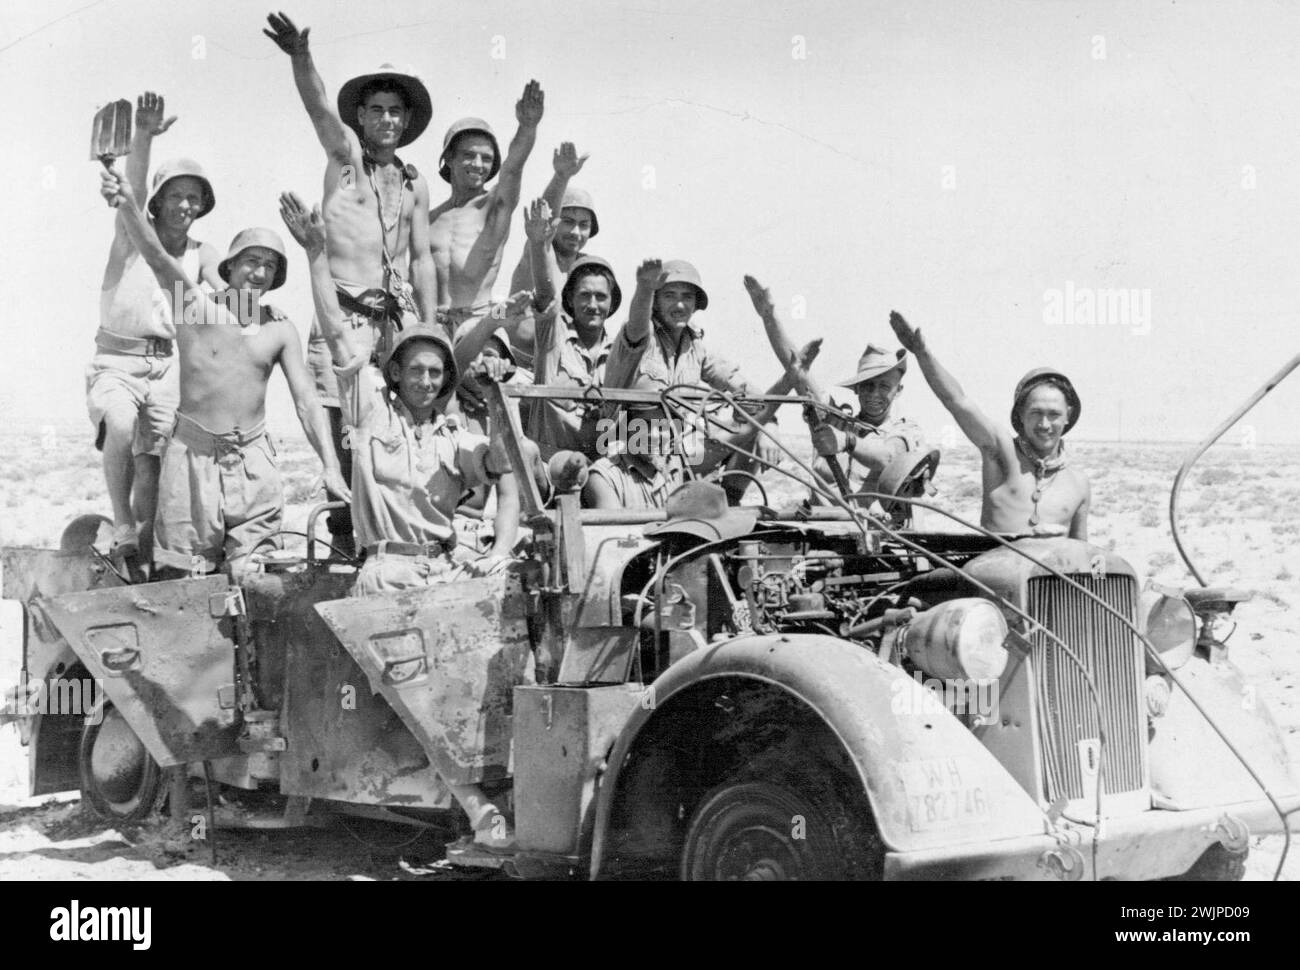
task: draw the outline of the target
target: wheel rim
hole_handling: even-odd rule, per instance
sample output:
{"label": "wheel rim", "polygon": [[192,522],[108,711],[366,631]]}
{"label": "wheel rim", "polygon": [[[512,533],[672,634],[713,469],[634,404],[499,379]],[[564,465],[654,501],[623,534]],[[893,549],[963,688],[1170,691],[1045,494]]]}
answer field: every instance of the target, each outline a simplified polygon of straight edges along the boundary
{"label": "wheel rim", "polygon": [[90,754],[90,776],[96,791],[114,811],[125,813],[131,811],[140,804],[147,778],[149,754],[142,743],[115,707],[108,707],[105,711]]}

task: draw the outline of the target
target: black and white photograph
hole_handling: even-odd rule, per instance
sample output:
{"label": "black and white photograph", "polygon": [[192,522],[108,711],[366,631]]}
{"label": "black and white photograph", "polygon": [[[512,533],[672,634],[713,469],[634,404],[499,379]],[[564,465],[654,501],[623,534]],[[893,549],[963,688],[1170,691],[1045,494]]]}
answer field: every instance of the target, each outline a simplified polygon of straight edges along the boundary
{"label": "black and white photograph", "polygon": [[[57,903],[34,937],[149,949],[149,913],[99,907],[95,885],[224,882],[495,883],[507,895],[527,881],[1271,882],[1300,879],[1300,480],[1300,6],[1259,0],[931,0],[883,2],[504,0],[158,4],[137,0],[0,5],[0,81],[9,95],[0,278],[6,317],[0,374],[0,883],[49,883]],[[1135,886],[1089,917],[1096,942],[1242,943],[1261,936],[1240,888],[1186,896]]]}

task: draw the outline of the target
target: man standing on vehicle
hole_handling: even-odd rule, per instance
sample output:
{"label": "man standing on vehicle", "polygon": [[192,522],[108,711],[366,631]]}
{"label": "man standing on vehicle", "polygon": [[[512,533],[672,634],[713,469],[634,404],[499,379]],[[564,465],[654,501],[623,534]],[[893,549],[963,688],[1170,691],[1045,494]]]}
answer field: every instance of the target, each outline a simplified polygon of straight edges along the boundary
{"label": "man standing on vehicle", "polygon": [[[452,348],[439,327],[421,325],[404,329],[381,362],[381,372],[369,366],[369,355],[340,311],[325,253],[326,230],[318,210],[309,212],[297,197],[288,192],[281,197],[281,214],[293,237],[307,250],[316,312],[335,364],[345,419],[353,430],[355,450],[352,481],[355,525],[366,556],[353,595],[372,595],[452,581],[462,575],[483,576],[502,570],[511,561],[519,517],[518,489],[503,448],[490,446],[488,439],[464,430],[443,412],[456,390],[458,372]],[[457,502],[464,492],[489,482],[498,489],[494,544],[487,555],[475,558],[458,549],[452,521]],[[513,834],[498,822],[504,817],[476,785],[448,785],[476,831],[475,842],[490,849],[508,849],[513,843]]]}
{"label": "man standing on vehicle", "polygon": [[101,194],[118,209],[117,222],[166,291],[184,293],[183,315],[176,318],[180,395],[175,427],[162,464],[155,532],[155,562],[172,577],[226,568],[237,583],[256,547],[277,542],[284,501],[274,448],[265,430],[265,398],[271,371],[278,365],[286,378],[304,433],[323,462],[325,486],[344,496],[349,493],[328,440],[328,427],[304,365],[296,327],[283,315],[260,302],[263,294],[284,284],[287,269],[286,254],[277,234],[267,229],[247,229],[238,234],[217,271],[228,287],[215,295],[205,292],[165,247],[138,207],[130,183],[116,172],[103,172]]}
{"label": "man standing on vehicle", "polygon": [[[395,152],[415,141],[431,121],[432,105],[426,86],[417,78],[384,64],[378,71],[350,79],[339,91],[336,106],[331,106],[308,47],[309,28],[298,29],[286,16],[269,15],[267,34],[291,59],[296,87],[327,158],[322,207],[328,234],[327,255],[339,305],[360,340],[378,355],[386,353],[397,331],[421,318],[432,323],[436,305],[436,277],[428,240],[429,189],[426,180],[410,165],[404,164]],[[350,475],[351,453],[344,445],[339,399],[328,348],[315,322],[308,345],[308,364],[328,413],[334,446],[340,457],[345,478]],[[333,544],[348,555],[353,552],[352,522],[347,509],[332,512],[327,521]]]}
{"label": "man standing on vehicle", "polygon": [[1089,479],[1083,471],[1067,462],[1062,437],[1078,422],[1082,402],[1067,377],[1051,368],[1036,368],[1025,375],[1015,389],[1011,418],[1014,436],[988,418],[967,396],[957,380],[939,363],[916,328],[895,311],[889,321],[903,347],[915,355],[929,385],[969,439],[980,451],[982,463],[982,495],[981,526],[992,531],[1010,534],[1067,535],[1085,541],[1091,495]]}
{"label": "man standing on vehicle", "polygon": [[[95,337],[96,351],[87,370],[87,406],[103,458],[103,465],[114,521],[112,552],[115,557],[150,562],[162,452],[173,427],[179,392],[173,350],[175,331],[172,309],[173,293],[160,290],[157,279],[118,224],[114,237],[100,295],[100,325]],[[220,290],[223,285],[217,273],[219,255],[213,246],[188,237],[194,222],[211,211],[215,203],[212,187],[201,167],[189,159],[175,159],[160,165],[145,204],[153,226],[167,253],[180,261],[191,276]],[[132,148],[126,159],[125,174],[137,198],[144,198],[152,139],[169,129],[177,118],[165,118],[164,98],[148,91],[137,100]]]}
{"label": "man standing on vehicle", "polygon": [[[497,277],[514,210],[519,201],[523,168],[536,140],[537,128],[544,112],[544,94],[537,80],[528,81],[515,110],[519,128],[503,161],[492,126],[480,118],[464,118],[451,125],[444,139],[439,174],[452,188],[449,198],[430,212],[429,239],[437,275],[439,320],[449,328],[460,368],[475,358],[493,331],[505,322],[505,314],[491,304],[491,292]],[[485,184],[499,173],[501,178],[492,190]]]}

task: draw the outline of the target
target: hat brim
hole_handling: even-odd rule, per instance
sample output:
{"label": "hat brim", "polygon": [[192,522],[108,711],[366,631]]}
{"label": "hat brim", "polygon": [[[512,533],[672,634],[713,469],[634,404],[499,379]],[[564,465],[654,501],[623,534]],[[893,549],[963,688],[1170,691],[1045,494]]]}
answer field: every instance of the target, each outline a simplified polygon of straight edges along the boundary
{"label": "hat brim", "polygon": [[365,86],[374,81],[390,81],[400,86],[404,92],[410,116],[405,129],[396,147],[401,148],[415,141],[427,128],[432,118],[432,104],[430,95],[424,84],[417,78],[410,75],[394,72],[379,72],[360,76],[347,81],[340,89],[337,100],[337,106],[340,119],[357,134],[358,138],[364,140],[363,130],[356,118],[357,110],[360,105],[360,93]]}
{"label": "hat brim", "polygon": [[210,182],[205,176],[181,172],[160,182],[147,197],[145,207],[147,212],[156,218],[158,214],[155,205],[166,185],[178,178],[194,178],[202,183],[205,195],[205,203],[202,211],[193,217],[195,221],[208,214],[215,206],[215,195]]}
{"label": "hat brim", "polygon": [[[592,266],[589,272],[583,272],[581,276],[594,275],[603,275],[609,282],[611,289],[610,309],[607,315],[607,320],[615,315],[621,305],[622,296],[620,288],[611,270],[598,265],[588,264],[577,269],[587,270],[588,266]],[[561,291],[561,307],[568,315],[573,316],[572,293],[575,284],[572,268]]]}
{"label": "hat brim", "polygon": [[599,232],[599,224],[597,215],[595,211],[591,206],[576,202],[570,202],[572,203],[562,204],[560,208],[562,213],[564,209],[573,208],[582,209],[586,211],[590,214],[590,219],[591,227],[588,239],[594,238]]}
{"label": "hat brim", "polygon": [[1018,413],[1025,399],[1034,388],[1043,383],[1058,381],[1064,384],[1066,389],[1062,391],[1072,415],[1061,434],[1067,434],[1077,423],[1081,414],[1081,400],[1069,377],[1058,371],[1044,368],[1031,372],[1018,384],[1012,406],[1010,418],[1013,429],[1019,434],[1025,434]]}
{"label": "hat brim", "polygon": [[[229,267],[245,250],[253,248],[270,248],[257,243],[253,243],[228,256],[218,264],[218,274],[223,281],[229,284]],[[279,257],[279,263],[276,274],[271,284],[264,292],[270,292],[282,286],[287,278],[287,258],[285,254],[272,249]]]}
{"label": "hat brim", "polygon": [[750,533],[756,525],[759,513],[758,507],[729,507],[723,515],[717,518],[687,517],[671,518],[664,522],[648,526],[642,532],[647,537],[676,534],[692,535],[705,541],[720,541],[739,537]]}
{"label": "hat brim", "polygon": [[446,372],[442,388],[436,400],[438,406],[444,405],[455,392],[460,380],[460,373],[452,343],[442,335],[430,333],[422,329],[410,328],[400,332],[390,349],[380,362],[381,374],[386,385],[390,388],[394,386],[388,375],[388,367],[397,357],[403,347],[417,340],[423,340],[440,346],[444,352]]}
{"label": "hat brim", "polygon": [[892,364],[883,364],[862,369],[852,379],[835,385],[844,388],[851,388],[893,370],[899,370],[900,376],[906,374],[907,364],[906,356],[902,355]]}
{"label": "hat brim", "polygon": [[498,141],[493,133],[484,129],[474,128],[466,128],[453,136],[440,157],[438,171],[441,178],[450,185],[450,167],[447,161],[447,155],[452,149],[459,138],[467,134],[479,134],[486,138],[492,143],[494,154],[493,166],[484,182],[489,181],[497,175],[500,169],[502,161],[501,153]]}

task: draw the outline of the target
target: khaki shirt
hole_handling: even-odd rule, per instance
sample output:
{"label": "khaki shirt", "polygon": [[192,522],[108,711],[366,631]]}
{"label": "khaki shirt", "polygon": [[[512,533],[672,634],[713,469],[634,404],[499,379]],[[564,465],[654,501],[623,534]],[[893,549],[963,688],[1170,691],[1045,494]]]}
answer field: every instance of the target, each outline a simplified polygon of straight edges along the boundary
{"label": "khaki shirt", "polygon": [[[590,351],[584,346],[570,325],[570,318],[555,305],[535,318],[534,383],[541,386],[587,388],[603,385],[613,342],[605,333],[601,342]],[[591,458],[596,458],[597,421],[600,415],[598,406],[577,401],[538,401],[534,402],[526,432],[538,445],[543,459],[547,460],[559,450],[579,451]]]}
{"label": "khaki shirt", "polygon": [[491,480],[484,465],[489,445],[488,438],[463,430],[456,419],[438,413],[431,423],[417,425],[405,405],[385,387],[377,369],[369,364],[368,355],[362,355],[341,367],[335,367],[344,422],[351,428],[353,523],[362,548],[383,540],[417,543],[445,541],[454,536],[453,514],[464,493]]}
{"label": "khaki shirt", "polygon": [[635,346],[628,341],[625,326],[621,328],[612,345],[605,369],[605,385],[609,387],[659,391],[677,384],[703,384],[735,394],[757,395],[763,392],[744,378],[737,366],[704,345],[702,328],[689,323],[678,341],[656,323],[652,323],[651,334]]}
{"label": "khaki shirt", "polygon": [[[865,431],[865,435],[887,439],[896,438],[906,443],[906,450],[913,451],[918,450],[924,445],[924,438],[919,425],[905,418],[893,417],[874,427],[860,421],[858,428]],[[878,490],[879,474],[861,463],[847,453],[843,453],[835,458],[841,462],[841,468],[845,467],[843,459],[848,458],[847,476],[851,492]],[[818,455],[814,464],[815,471],[827,481],[833,483],[834,479],[826,460]],[[904,449],[901,444],[896,450],[901,453]]]}
{"label": "khaki shirt", "polygon": [[668,495],[683,482],[684,476],[680,462],[671,457],[650,475],[646,465],[617,451],[613,456],[600,459],[589,466],[588,474],[598,476],[608,483],[615,493],[622,507],[628,509],[661,508],[665,506]]}

